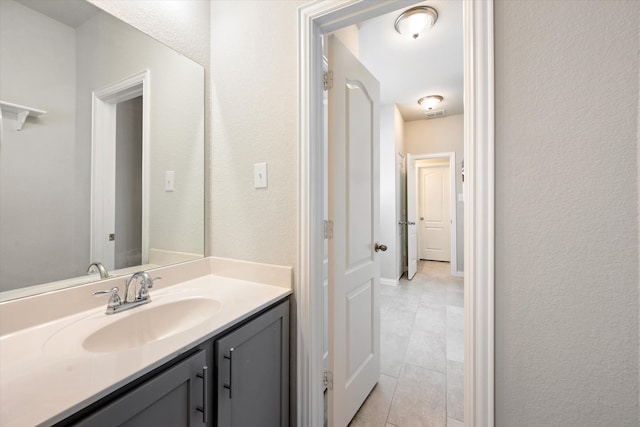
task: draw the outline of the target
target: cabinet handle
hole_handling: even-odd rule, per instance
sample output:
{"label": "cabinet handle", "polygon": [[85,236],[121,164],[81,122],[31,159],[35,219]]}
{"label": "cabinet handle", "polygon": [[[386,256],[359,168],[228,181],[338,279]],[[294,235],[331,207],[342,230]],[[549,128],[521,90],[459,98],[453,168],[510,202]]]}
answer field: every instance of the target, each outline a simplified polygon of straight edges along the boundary
{"label": "cabinet handle", "polygon": [[206,424],[208,423],[208,413],[207,409],[208,405],[208,376],[207,374],[208,370],[208,366],[203,366],[201,375],[199,372],[196,377],[203,379],[203,402],[202,407],[197,407],[196,409],[201,412],[202,412],[203,416],[203,423]]}
{"label": "cabinet handle", "polygon": [[232,358],[234,350],[234,348],[231,348],[229,352],[229,356],[224,355],[224,358],[229,360],[229,383],[227,384],[223,384],[223,387],[228,389],[229,391],[229,397],[231,400],[232,396]]}

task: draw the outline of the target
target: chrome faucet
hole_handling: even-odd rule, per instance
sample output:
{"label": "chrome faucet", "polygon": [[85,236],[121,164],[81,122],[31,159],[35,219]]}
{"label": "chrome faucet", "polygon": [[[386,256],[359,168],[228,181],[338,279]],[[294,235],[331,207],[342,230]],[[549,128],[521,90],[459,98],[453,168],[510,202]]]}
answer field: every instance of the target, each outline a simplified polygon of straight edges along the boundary
{"label": "chrome faucet", "polygon": [[132,302],[135,302],[139,300],[144,300],[147,302],[151,301],[148,293],[148,289],[153,287],[153,280],[147,272],[143,271],[138,271],[132,275],[126,284],[124,298],[124,303],[128,303],[129,293],[131,284],[134,283],[134,294],[135,292],[135,288],[139,277],[141,279],[140,284],[140,289]]}
{"label": "chrome faucet", "polygon": [[[158,277],[152,279],[148,273],[144,271],[138,271],[131,276],[126,282],[125,292],[122,299],[118,294],[120,288],[114,287],[109,290],[101,290],[93,293],[94,295],[111,294],[106,311],[106,314],[113,314],[133,308],[151,301],[148,290],[153,287],[153,281],[162,278]],[[129,293],[131,284],[134,284],[134,294],[138,280],[140,278],[140,288],[133,300],[129,302]]]}
{"label": "chrome faucet", "polygon": [[107,270],[101,262],[92,262],[89,266],[87,272],[87,274],[91,274],[96,272],[97,271],[99,272],[101,280],[102,279],[110,278]]}

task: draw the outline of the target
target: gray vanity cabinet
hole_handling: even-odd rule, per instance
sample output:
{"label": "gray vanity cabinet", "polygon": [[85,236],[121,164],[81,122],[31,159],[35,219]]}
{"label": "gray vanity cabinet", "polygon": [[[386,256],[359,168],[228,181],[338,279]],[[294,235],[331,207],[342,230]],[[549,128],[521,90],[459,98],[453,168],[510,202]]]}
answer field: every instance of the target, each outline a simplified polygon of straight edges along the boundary
{"label": "gray vanity cabinet", "polygon": [[110,427],[115,426],[138,427],[161,426],[188,427],[205,426],[203,410],[209,412],[211,407],[203,408],[207,393],[204,389],[208,384],[205,378],[208,369],[203,369],[207,364],[206,350],[201,350],[166,370],[96,411],[75,425],[83,426]]}
{"label": "gray vanity cabinet", "polygon": [[216,385],[217,407],[217,427],[289,427],[289,308],[287,300],[228,334],[215,340]]}

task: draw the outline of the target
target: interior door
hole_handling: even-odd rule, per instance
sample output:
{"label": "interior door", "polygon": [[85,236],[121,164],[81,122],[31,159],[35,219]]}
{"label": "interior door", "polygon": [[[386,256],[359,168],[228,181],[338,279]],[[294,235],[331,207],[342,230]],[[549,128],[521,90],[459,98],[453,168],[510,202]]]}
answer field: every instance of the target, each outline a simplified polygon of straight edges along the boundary
{"label": "interior door", "polygon": [[407,154],[406,182],[407,194],[407,243],[408,269],[407,276],[410,281],[415,275],[417,271],[418,245],[417,237],[416,220],[416,168],[414,156],[411,154]]}
{"label": "interior door", "polygon": [[348,424],[378,380],[380,372],[379,329],[379,293],[380,265],[376,246],[379,227],[379,84],[360,62],[332,35],[327,40],[329,68],[333,74],[333,87],[329,89],[329,220],[333,222],[333,238],[329,240],[329,370],[332,374],[333,388],[329,390],[328,426],[343,427]]}
{"label": "interior door", "polygon": [[449,168],[449,163],[424,167],[419,168],[419,206],[420,218],[419,222],[420,234],[420,258],[426,260],[445,261],[450,263],[450,230],[451,226]]}

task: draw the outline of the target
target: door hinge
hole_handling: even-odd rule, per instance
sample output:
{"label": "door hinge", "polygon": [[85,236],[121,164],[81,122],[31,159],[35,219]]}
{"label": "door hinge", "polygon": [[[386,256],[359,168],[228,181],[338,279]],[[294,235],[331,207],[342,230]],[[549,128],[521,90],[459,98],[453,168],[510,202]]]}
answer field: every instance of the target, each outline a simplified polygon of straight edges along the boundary
{"label": "door hinge", "polygon": [[334,389],[333,388],[333,375],[331,371],[325,370],[323,374],[323,386],[330,390]]}
{"label": "door hinge", "polygon": [[331,71],[326,71],[325,73],[324,71],[323,82],[324,90],[328,90],[333,88],[333,72]]}
{"label": "door hinge", "polygon": [[324,220],[324,238],[327,239],[332,239],[333,237],[333,221],[328,220]]}

